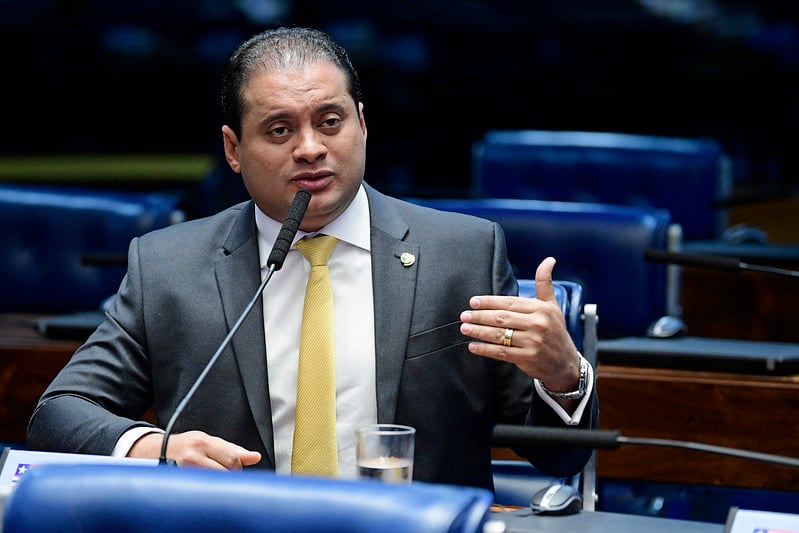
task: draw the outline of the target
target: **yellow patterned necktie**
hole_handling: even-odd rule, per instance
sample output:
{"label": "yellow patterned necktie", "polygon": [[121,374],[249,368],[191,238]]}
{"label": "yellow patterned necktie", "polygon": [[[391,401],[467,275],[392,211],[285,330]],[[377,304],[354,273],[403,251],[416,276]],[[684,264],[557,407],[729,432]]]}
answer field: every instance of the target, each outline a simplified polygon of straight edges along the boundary
{"label": "yellow patterned necktie", "polygon": [[330,254],[337,243],[337,238],[321,235],[316,237],[302,239],[295,245],[309,261],[311,268],[306,288],[300,341],[295,422],[291,466],[292,474],[299,474],[334,477],[338,477],[338,462],[336,428],[336,401],[333,299],[332,287],[327,262]]}

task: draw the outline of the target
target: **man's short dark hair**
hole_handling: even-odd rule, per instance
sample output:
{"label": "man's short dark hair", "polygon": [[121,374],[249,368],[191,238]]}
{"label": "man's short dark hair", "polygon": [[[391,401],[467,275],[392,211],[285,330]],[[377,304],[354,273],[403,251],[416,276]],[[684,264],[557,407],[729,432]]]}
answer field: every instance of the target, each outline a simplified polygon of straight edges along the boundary
{"label": "man's short dark hair", "polygon": [[237,47],[229,57],[225,73],[222,81],[221,102],[224,121],[239,138],[241,134],[241,118],[244,111],[241,93],[243,87],[254,73],[300,68],[321,60],[333,63],[344,73],[348,84],[348,90],[354,100],[357,112],[361,96],[361,88],[360,81],[345,49],[331,39],[329,35],[321,31],[307,28],[278,28],[264,31],[252,37]]}

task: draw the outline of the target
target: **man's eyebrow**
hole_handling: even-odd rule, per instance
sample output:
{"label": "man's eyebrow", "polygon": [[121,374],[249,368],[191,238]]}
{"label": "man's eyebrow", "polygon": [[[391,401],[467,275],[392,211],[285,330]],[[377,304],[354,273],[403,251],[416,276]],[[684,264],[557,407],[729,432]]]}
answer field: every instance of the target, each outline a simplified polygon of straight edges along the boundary
{"label": "man's eyebrow", "polygon": [[346,106],[342,105],[343,104],[332,102],[324,104],[317,109],[316,113],[334,111],[344,114],[346,111]]}
{"label": "man's eyebrow", "polygon": [[[330,112],[337,112],[344,115],[347,111],[346,105],[334,102],[329,102],[321,105],[316,109],[314,111],[315,114]],[[287,111],[276,111],[278,112],[269,113],[259,121],[260,124],[265,125],[276,121],[292,119],[294,115]]]}
{"label": "man's eyebrow", "polygon": [[275,121],[284,120],[291,118],[292,114],[288,112],[282,111],[278,111],[280,112],[270,113],[265,116],[260,120],[260,124],[265,125]]}

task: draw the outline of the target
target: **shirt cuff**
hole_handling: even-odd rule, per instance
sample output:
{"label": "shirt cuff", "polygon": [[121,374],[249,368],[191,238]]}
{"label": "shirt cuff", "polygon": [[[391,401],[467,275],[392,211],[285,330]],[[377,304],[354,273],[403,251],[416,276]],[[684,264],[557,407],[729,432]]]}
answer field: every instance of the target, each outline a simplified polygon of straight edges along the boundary
{"label": "shirt cuff", "polygon": [[113,450],[111,455],[115,457],[126,457],[130,450],[137,440],[146,435],[152,433],[164,433],[162,429],[146,426],[139,426],[128,430],[119,438]]}
{"label": "shirt cuff", "polygon": [[[586,388],[586,393],[572,414],[567,413],[565,409],[543,389],[539,380],[534,378],[534,385],[536,390],[539,395],[555,412],[563,421],[566,425],[575,426],[579,424],[584,411],[591,399],[594,383],[594,372],[593,367],[587,363]],[[581,361],[585,359],[580,354]]]}

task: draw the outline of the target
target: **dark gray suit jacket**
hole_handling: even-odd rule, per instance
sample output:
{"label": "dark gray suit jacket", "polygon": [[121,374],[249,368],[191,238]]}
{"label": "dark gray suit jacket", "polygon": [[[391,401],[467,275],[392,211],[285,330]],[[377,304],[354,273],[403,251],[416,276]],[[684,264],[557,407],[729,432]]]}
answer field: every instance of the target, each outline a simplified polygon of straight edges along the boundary
{"label": "dark gray suit jacket", "polygon": [[[378,421],[411,425],[417,429],[414,479],[491,487],[491,428],[495,423],[563,425],[559,418],[535,395],[530,378],[511,365],[471,355],[459,330],[459,315],[474,294],[513,294],[517,289],[506,255],[504,237],[498,225],[477,218],[431,210],[387,197],[366,186],[370,206],[376,357]],[[105,321],[75,355],[42,396],[29,425],[28,445],[32,448],[108,455],[123,432],[144,422],[138,421],[152,404],[162,428],[261,283],[253,202],[245,202],[211,217],[165,228],[131,241],[127,274]],[[197,428],[263,454],[259,467],[274,468],[274,450],[261,305],[257,304],[175,425],[175,433]],[[587,450],[541,449],[520,450],[540,469],[559,476],[579,471],[588,457]],[[595,397],[580,426],[589,427],[595,418]],[[404,251],[415,255],[416,263],[405,268],[398,258]],[[278,271],[271,283],[280,283]]]}

